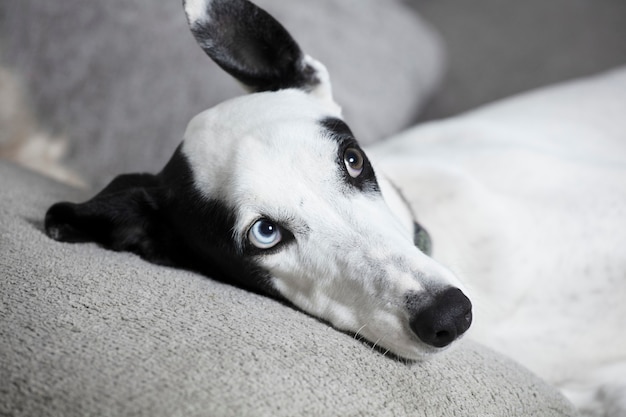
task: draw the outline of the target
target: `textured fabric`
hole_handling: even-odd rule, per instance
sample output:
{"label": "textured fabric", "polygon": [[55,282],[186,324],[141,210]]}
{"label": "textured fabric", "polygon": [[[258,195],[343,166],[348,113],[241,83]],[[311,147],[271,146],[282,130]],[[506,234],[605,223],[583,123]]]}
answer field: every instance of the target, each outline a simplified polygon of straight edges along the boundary
{"label": "textured fabric", "polygon": [[106,251],[92,244],[63,244],[50,240],[42,231],[42,218],[49,204],[63,199],[81,200],[85,195],[0,160],[0,415],[19,416],[253,416],[498,416],[576,416],[560,394],[517,365],[483,347],[467,341],[428,362],[408,364],[389,358],[367,345],[308,316],[272,300],[188,272],[152,265],[130,254]]}
{"label": "textured fabric", "polygon": [[[244,94],[242,88],[210,60],[198,46],[190,34],[180,1],[129,0],[44,2],[37,0],[4,0],[0,5],[1,63],[20,77],[45,131],[69,137],[71,145],[68,163],[93,185],[100,186],[119,173],[160,170],[179,143],[189,120],[198,113],[228,98]],[[345,116],[362,142],[366,143],[383,138],[411,124],[424,101],[436,86],[443,71],[443,55],[437,35],[417,15],[398,1],[358,0],[302,0],[298,1],[260,0],[258,4],[277,17],[293,35],[304,51],[324,63],[329,69],[337,102],[343,107]]]}

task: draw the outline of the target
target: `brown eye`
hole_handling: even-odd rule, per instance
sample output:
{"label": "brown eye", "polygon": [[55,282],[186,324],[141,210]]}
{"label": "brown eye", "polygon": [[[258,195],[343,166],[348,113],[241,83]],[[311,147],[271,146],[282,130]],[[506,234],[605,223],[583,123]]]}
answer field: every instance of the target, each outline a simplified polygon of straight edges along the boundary
{"label": "brown eye", "polygon": [[358,149],[354,148],[347,148],[344,154],[344,162],[346,166],[348,172],[351,177],[355,178],[359,176],[363,171],[364,159],[363,155]]}

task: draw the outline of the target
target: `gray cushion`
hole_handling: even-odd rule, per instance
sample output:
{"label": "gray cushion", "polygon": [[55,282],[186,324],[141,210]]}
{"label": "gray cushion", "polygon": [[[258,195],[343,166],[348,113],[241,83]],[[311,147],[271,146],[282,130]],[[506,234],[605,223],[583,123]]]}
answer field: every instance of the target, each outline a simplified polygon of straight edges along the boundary
{"label": "gray cushion", "polygon": [[152,265],[130,254],[110,252],[91,244],[65,244],[52,241],[42,232],[42,219],[48,205],[61,199],[80,200],[87,195],[0,160],[1,189],[0,218],[0,415],[37,416],[133,415],[138,416],[280,416],[309,415],[340,416],[575,416],[569,404],[553,389],[521,367],[483,347],[467,341],[428,362],[409,364],[387,357],[363,343],[281,303],[188,272]]}
{"label": "gray cushion", "polygon": [[[39,0],[4,0],[0,5],[0,38],[3,42],[1,61],[21,76],[44,128],[55,134],[67,135],[72,143],[69,162],[90,184],[102,185],[120,172],[153,171],[161,168],[179,143],[187,123],[195,114],[243,91],[202,52],[189,33],[180,1],[128,0],[43,2]],[[343,106],[346,117],[364,144],[387,136],[410,124],[442,74],[443,59],[438,37],[418,16],[398,1],[358,0],[330,0],[298,1],[260,0],[259,4],[276,16],[292,33],[305,51],[326,64],[330,71],[338,102]]]}

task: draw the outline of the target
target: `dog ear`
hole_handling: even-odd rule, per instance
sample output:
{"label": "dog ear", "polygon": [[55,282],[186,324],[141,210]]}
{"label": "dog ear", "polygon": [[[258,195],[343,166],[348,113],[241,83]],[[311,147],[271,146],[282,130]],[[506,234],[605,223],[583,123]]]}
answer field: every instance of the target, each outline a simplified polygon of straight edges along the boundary
{"label": "dog ear", "polygon": [[159,182],[157,176],[146,174],[129,174],[119,176],[91,200],[81,204],[65,202],[55,204],[46,212],[45,225],[46,233],[55,240],[66,242],[95,242],[111,250],[132,252],[151,262],[170,265],[168,244],[169,240],[167,223],[160,214],[159,203]]}
{"label": "dog ear", "polygon": [[254,92],[296,88],[315,93],[326,98],[331,98],[329,76],[324,66],[302,52],[298,45],[284,27],[265,11],[246,0],[184,0],[184,8],[191,31],[202,49],[222,68]]}
{"label": "dog ear", "polygon": [[413,228],[414,234],[414,243],[416,247],[421,250],[424,254],[428,255],[432,255],[432,242],[429,233],[418,223],[414,221],[413,223],[414,229]]}

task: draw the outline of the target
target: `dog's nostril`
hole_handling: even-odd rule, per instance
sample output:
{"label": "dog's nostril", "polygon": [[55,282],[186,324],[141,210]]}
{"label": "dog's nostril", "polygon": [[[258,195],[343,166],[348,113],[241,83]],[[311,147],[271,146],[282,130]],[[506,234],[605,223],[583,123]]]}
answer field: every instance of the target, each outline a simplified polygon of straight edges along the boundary
{"label": "dog's nostril", "polygon": [[458,288],[449,288],[435,296],[429,304],[429,305],[419,311],[410,321],[410,327],[419,338],[423,342],[432,346],[441,348],[450,344],[458,337],[467,331],[471,324],[472,318],[472,306],[470,301]]}
{"label": "dog's nostril", "polygon": [[451,335],[450,332],[446,331],[438,331],[437,333],[436,331],[435,337],[439,340],[444,340],[448,338],[450,338]]}

